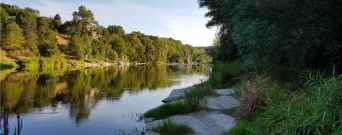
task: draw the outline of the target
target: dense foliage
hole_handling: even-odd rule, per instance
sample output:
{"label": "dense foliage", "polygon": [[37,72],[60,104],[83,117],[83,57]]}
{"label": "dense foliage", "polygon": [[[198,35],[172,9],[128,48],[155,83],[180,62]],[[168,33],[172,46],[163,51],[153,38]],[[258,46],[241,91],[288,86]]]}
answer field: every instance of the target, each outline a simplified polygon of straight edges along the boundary
{"label": "dense foliage", "polygon": [[331,65],[342,66],[342,36],[341,32],[342,26],[342,1],[338,0],[327,0],[323,1],[315,0],[308,1],[304,0],[199,0],[200,6],[210,9],[206,16],[212,18],[207,24],[208,27],[215,26],[219,26],[220,30],[219,37],[219,54],[218,59],[227,61],[238,58],[243,58],[246,64],[252,66],[258,66],[271,64],[283,66],[306,66],[324,68],[331,67]]}
{"label": "dense foliage", "polygon": [[[216,48],[210,50],[215,60],[227,62],[223,64],[217,64],[212,73],[209,81],[213,81],[214,86],[225,87],[235,84],[239,90],[237,97],[243,102],[243,106],[227,113],[240,118],[240,122],[228,131],[224,135],[309,135],[342,135],[341,99],[342,82],[341,78],[342,60],[342,19],[342,1],[336,0],[327,0],[323,1],[313,0],[199,0],[200,6],[208,8],[209,12],[205,15],[211,18],[207,25],[209,27],[218,26],[220,31],[215,42]],[[332,74],[324,74],[331,73],[331,67],[334,67]]]}
{"label": "dense foliage", "polygon": [[200,63],[209,61],[209,57],[205,54],[204,50],[195,48],[189,45],[185,45],[180,41],[169,38],[163,38],[155,36],[146,35],[140,32],[125,33],[124,29],[120,26],[116,25],[111,25],[107,27],[100,26],[94,17],[94,14],[84,6],[80,6],[78,11],[73,12],[73,19],[62,23],[62,18],[58,13],[53,17],[46,17],[40,16],[38,11],[30,8],[19,8],[18,6],[1,3],[0,8],[0,15],[1,49],[5,50],[10,58],[33,57],[41,56],[48,57],[60,54],[62,56],[69,56],[68,58],[80,60],[95,61],[133,62],[136,63]]}

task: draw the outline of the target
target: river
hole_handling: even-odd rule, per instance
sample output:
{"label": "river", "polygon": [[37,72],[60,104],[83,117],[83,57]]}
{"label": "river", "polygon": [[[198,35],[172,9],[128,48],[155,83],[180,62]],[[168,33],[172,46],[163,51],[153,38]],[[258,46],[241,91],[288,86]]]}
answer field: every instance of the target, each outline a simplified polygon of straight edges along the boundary
{"label": "river", "polygon": [[[211,68],[205,64],[200,66],[135,66],[124,68],[93,68],[81,70],[69,71],[56,71],[41,73],[36,73],[20,71],[9,73],[0,78],[1,109],[3,118],[8,114],[8,126],[6,127],[9,135],[19,134],[24,135],[113,135],[130,132],[138,130],[143,130],[144,126],[143,122],[139,120],[139,116],[146,111],[157,106],[162,104],[161,100],[168,96],[172,89],[181,88],[191,86],[207,79]],[[4,128],[4,118],[0,126]]]}

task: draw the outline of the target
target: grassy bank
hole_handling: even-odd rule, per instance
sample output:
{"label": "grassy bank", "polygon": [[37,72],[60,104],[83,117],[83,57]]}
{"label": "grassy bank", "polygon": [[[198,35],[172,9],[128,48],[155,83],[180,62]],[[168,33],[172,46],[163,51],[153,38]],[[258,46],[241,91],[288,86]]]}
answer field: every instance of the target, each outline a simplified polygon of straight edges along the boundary
{"label": "grassy bank", "polygon": [[298,79],[303,85],[300,87],[294,87],[294,85],[280,83],[271,77],[260,76],[244,81],[241,91],[240,98],[245,105],[234,113],[241,118],[241,124],[238,124],[231,130],[226,133],[226,135],[245,135],[254,134],[256,135],[271,134],[277,135],[282,134],[287,135],[291,134],[296,135],[327,135],[331,134],[336,135],[342,134],[342,81],[341,76],[335,75],[327,75],[317,72],[304,72]]}
{"label": "grassy bank", "polygon": [[41,57],[39,58],[37,58],[23,59],[20,64],[22,66],[22,70],[25,71],[45,72],[49,72],[59,70],[68,70],[85,68],[85,62],[83,61],[72,60],[68,60],[62,57],[55,57],[51,58]]}
{"label": "grassy bank", "polygon": [[146,113],[148,117],[154,117],[160,119],[166,118],[173,115],[194,112],[201,110],[204,104],[203,97],[211,94],[209,89],[219,88],[234,87],[239,90],[236,96],[239,100],[243,102],[243,106],[233,110],[228,110],[227,112],[237,118],[238,122],[235,127],[222,134],[227,135],[262,135],[266,134],[273,135],[326,135],[330,134],[334,135],[338,135],[342,134],[342,80],[341,76],[335,73],[323,73],[318,71],[304,70],[299,70],[299,72],[290,72],[292,71],[273,67],[266,70],[248,70],[243,68],[243,64],[239,61],[235,61],[230,63],[220,63],[215,65],[209,80],[194,86],[192,91],[188,93],[182,100],[172,104],[165,104]]}

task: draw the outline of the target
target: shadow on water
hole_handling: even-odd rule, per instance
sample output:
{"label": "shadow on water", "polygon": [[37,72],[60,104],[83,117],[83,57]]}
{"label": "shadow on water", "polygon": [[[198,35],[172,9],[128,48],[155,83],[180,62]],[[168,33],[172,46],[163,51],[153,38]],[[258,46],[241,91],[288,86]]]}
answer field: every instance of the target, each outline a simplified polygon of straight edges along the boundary
{"label": "shadow on water", "polygon": [[[21,114],[27,114],[38,109],[42,110],[47,107],[55,108],[51,110],[57,110],[58,106],[63,105],[68,107],[69,116],[78,126],[88,119],[92,111],[100,101],[119,101],[122,97],[124,93],[134,94],[138,94],[145,91],[153,91],[157,89],[170,87],[172,85],[178,82],[169,78],[177,78],[178,76],[199,73],[210,73],[210,66],[134,66],[127,68],[87,69],[83,70],[59,72],[43,73],[22,72],[18,71],[7,75],[0,79],[1,106],[2,110],[1,115],[1,124],[3,135],[8,135],[8,117],[16,115],[18,124],[14,127],[16,135],[20,134],[23,126],[22,125]],[[128,113],[122,116],[125,119],[139,120],[142,114],[140,113]],[[119,134],[127,131],[121,130],[123,131],[111,131]],[[138,127],[131,130],[142,130]]]}

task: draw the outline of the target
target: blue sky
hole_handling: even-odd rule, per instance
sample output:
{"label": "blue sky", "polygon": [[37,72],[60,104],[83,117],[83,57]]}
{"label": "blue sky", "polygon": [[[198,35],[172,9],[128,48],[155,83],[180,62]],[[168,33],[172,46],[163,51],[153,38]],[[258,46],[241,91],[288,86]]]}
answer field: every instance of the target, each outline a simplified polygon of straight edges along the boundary
{"label": "blue sky", "polygon": [[194,46],[206,46],[211,45],[216,32],[216,28],[209,29],[204,26],[208,18],[203,17],[207,10],[198,8],[197,0],[0,0],[0,1],[9,4],[15,4],[21,7],[31,7],[40,11],[40,15],[47,16],[53,16],[58,13],[61,14],[63,21],[71,20],[72,16],[72,12],[77,10],[79,5],[83,5],[92,10],[95,15],[96,20],[103,26],[107,26],[111,24],[116,25],[122,25],[127,32],[136,31],[140,31],[147,34],[155,35],[165,37],[171,37],[180,40],[184,43],[190,44]]}

